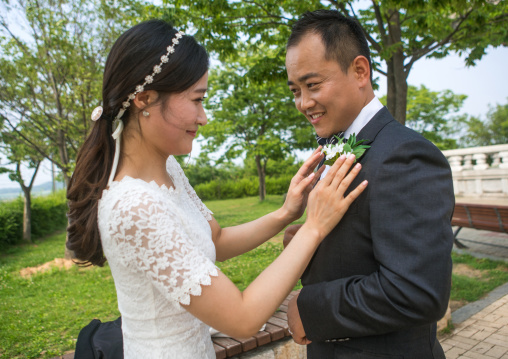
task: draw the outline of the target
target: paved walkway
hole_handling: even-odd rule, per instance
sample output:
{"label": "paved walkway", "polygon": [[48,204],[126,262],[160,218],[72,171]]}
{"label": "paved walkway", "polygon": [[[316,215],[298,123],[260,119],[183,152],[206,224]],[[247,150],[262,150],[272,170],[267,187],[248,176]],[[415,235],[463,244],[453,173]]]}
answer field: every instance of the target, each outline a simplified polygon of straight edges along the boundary
{"label": "paved walkway", "polygon": [[[478,312],[462,322],[457,324],[451,335],[444,337],[440,341],[445,352],[447,359],[453,359],[457,358],[468,359],[491,359],[495,358],[500,359],[508,359],[508,285],[497,288],[501,295],[504,290],[504,295],[494,301]],[[452,313],[452,320],[455,324],[454,314],[461,311],[466,306]]]}

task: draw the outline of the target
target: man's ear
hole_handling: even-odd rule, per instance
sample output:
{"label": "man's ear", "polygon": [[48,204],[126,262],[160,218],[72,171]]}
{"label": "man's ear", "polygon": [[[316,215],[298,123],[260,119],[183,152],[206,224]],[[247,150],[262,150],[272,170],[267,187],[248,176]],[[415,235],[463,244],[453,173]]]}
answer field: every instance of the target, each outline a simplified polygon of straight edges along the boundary
{"label": "man's ear", "polygon": [[137,94],[133,101],[133,105],[140,111],[144,109],[157,101],[158,97],[159,96],[157,91],[151,90],[146,90],[148,91],[144,91]]}
{"label": "man's ear", "polygon": [[352,64],[352,68],[355,74],[356,79],[360,82],[360,87],[364,87],[368,84],[370,83],[370,69],[369,62],[366,57],[359,55],[354,59]]}

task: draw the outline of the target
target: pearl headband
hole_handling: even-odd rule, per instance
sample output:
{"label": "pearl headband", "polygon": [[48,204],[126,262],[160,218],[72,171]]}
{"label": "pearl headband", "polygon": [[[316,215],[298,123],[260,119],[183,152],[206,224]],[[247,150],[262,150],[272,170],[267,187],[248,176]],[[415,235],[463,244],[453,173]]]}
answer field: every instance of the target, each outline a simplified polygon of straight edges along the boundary
{"label": "pearl headband", "polygon": [[[130,102],[135,98],[137,94],[144,91],[144,87],[148,84],[151,84],[155,75],[160,73],[163,65],[169,61],[169,56],[174,53],[176,45],[178,45],[180,39],[185,34],[181,31],[178,31],[172,41],[172,43],[167,48],[166,54],[162,55],[160,59],[161,60],[159,64],[154,66],[152,74],[146,76],[143,84],[136,86],[135,91],[128,95],[127,99],[122,103],[122,107],[116,116],[113,122],[113,128],[114,130],[112,136],[115,141],[115,152],[113,165],[108,182],[109,187],[113,181],[117,169],[119,158],[120,150],[121,134],[124,127],[123,122],[121,119],[126,110],[130,106]],[[101,117],[103,110],[100,105],[93,110],[91,117],[93,121],[97,121]]]}

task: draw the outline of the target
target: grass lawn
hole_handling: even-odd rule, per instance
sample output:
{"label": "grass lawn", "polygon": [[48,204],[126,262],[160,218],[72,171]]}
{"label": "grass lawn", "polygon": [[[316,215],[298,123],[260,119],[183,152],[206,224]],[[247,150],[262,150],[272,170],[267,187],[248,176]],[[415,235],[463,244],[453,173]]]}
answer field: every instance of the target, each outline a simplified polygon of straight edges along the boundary
{"label": "grass lawn", "polygon": [[[0,333],[0,358],[50,358],[73,350],[79,330],[95,318],[105,321],[116,319],[119,315],[117,307],[115,290],[109,267],[81,269],[74,267],[66,270],[57,268],[25,278],[20,275],[20,270],[46,263],[63,256],[65,234],[63,231],[36,241],[35,245],[22,245],[10,248],[7,253],[0,255],[0,306],[1,310]],[[454,254],[454,262],[462,268],[467,265],[475,275],[474,279],[464,272],[453,276],[452,299],[462,301],[474,301],[497,286],[508,281],[508,264]],[[253,251],[218,265],[225,274],[242,290],[270,263],[275,259],[282,249],[282,235],[280,235]],[[223,227],[236,225],[256,218],[278,208],[282,203],[282,196],[268,196],[267,200],[261,204],[256,198],[248,198],[205,202]]]}

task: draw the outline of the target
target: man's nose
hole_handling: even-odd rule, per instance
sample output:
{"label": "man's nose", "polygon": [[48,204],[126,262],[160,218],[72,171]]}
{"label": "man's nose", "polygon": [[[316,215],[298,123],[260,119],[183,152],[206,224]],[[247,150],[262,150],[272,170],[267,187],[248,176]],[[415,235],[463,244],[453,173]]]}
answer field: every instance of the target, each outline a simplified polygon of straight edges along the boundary
{"label": "man's nose", "polygon": [[310,94],[306,92],[302,92],[300,100],[300,105],[302,110],[307,110],[315,106],[315,102]]}

